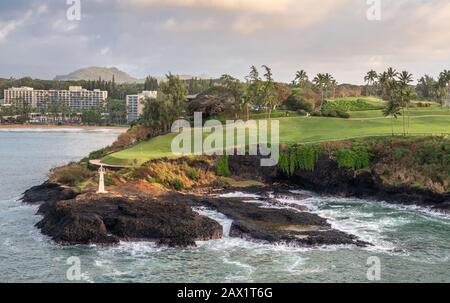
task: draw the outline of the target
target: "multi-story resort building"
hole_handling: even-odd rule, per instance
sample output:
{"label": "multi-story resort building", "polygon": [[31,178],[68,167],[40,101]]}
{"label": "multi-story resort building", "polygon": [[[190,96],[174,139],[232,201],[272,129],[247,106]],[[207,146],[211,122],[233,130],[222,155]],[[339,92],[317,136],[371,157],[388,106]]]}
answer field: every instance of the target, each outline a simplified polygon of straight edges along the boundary
{"label": "multi-story resort building", "polygon": [[66,106],[75,111],[79,111],[104,106],[105,102],[108,97],[108,92],[95,89],[97,90],[90,91],[78,86],[72,86],[67,90],[36,90],[28,87],[12,88],[4,90],[4,105],[10,105],[16,103],[14,102],[22,101],[34,108],[39,109],[43,108],[57,102],[64,102]]}
{"label": "multi-story resort building", "polygon": [[131,123],[139,119],[139,118],[142,114],[143,113],[144,105],[143,101],[147,98],[152,99],[156,99],[157,97],[157,91],[143,91],[142,93],[135,95],[127,95],[126,97],[127,115],[127,119],[128,123]]}

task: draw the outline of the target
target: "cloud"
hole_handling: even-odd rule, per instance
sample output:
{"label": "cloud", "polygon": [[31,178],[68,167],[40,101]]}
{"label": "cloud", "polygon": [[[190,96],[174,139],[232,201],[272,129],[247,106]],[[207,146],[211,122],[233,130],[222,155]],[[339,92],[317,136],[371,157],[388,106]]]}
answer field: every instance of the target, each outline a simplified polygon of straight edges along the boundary
{"label": "cloud", "polygon": [[[236,14],[230,15],[226,15],[228,20],[221,20],[222,24],[231,21],[231,29],[238,33],[247,35],[265,29],[273,30],[284,29],[302,29],[327,19],[331,14],[343,9],[348,8],[347,4],[355,0],[323,0],[319,1],[315,0],[211,0],[130,0],[126,1],[120,0],[120,4],[124,7],[133,7],[141,9],[148,9],[148,13],[158,8],[163,8],[184,9],[189,8],[194,10],[198,10],[202,9],[210,12],[218,19],[222,19],[226,13],[231,11]],[[201,21],[189,21],[185,26],[187,29],[198,30],[212,27],[213,22],[206,23]],[[175,28],[180,29],[179,23],[183,23],[169,19],[166,28]]]}
{"label": "cloud", "polygon": [[110,53],[111,51],[112,50],[108,47],[104,47],[106,48],[102,48],[100,51],[100,53],[103,57],[104,56]]}
{"label": "cloud", "polygon": [[416,9],[410,12],[411,26],[405,29],[408,34],[409,42],[412,44],[416,45],[416,51],[425,52],[429,51],[435,54],[447,55],[450,50],[449,19],[450,21],[450,2],[446,1],[431,1],[433,2],[419,4]]}
{"label": "cloud", "polygon": [[174,7],[197,8],[208,8],[224,10],[242,11],[259,12],[270,13],[286,11],[291,6],[300,0],[221,0],[163,0],[165,1],[157,0],[119,0],[120,3],[127,6],[144,7]]}
{"label": "cloud", "polygon": [[122,67],[133,75],[141,78],[149,74],[157,76],[170,71],[175,73],[220,75],[226,72],[242,79],[248,71],[248,66],[266,64],[272,67],[277,81],[290,81],[296,69],[306,69],[311,75],[320,72],[330,72],[341,82],[360,83],[368,69],[373,68],[380,71],[388,66],[409,70],[418,76],[424,73],[436,74],[450,63],[450,37],[447,24],[450,19],[450,2],[441,0],[382,0],[382,20],[378,22],[369,22],[366,17],[367,4],[365,0],[158,0],[91,0],[88,5],[82,5],[82,22],[69,22],[65,19],[67,6],[63,0],[60,5],[38,6],[51,0],[2,0],[0,6],[0,57],[9,59],[0,62],[0,76],[4,77],[30,75],[36,77],[52,78],[56,74],[64,74],[80,67],[93,65]]}
{"label": "cloud", "polygon": [[48,7],[45,5],[40,5],[35,9],[31,9],[25,12],[25,14],[21,15],[15,19],[10,20],[6,22],[0,22],[0,43],[4,41],[11,34],[18,29],[22,27],[32,20],[33,16],[38,16],[47,12],[48,12]]}
{"label": "cloud", "polygon": [[172,32],[183,32],[202,31],[206,31],[215,30],[216,24],[214,20],[210,18],[202,19],[199,20],[197,19],[177,20],[174,18],[169,18],[160,26],[164,30]]}
{"label": "cloud", "polygon": [[9,35],[17,29],[24,25],[28,20],[30,20],[33,15],[32,11],[27,11],[24,15],[17,18],[9,21],[8,22],[0,23],[0,42],[4,41]]}
{"label": "cloud", "polygon": [[52,25],[52,29],[56,31],[68,32],[72,31],[78,27],[78,23],[69,21],[66,19],[57,19],[53,21]]}

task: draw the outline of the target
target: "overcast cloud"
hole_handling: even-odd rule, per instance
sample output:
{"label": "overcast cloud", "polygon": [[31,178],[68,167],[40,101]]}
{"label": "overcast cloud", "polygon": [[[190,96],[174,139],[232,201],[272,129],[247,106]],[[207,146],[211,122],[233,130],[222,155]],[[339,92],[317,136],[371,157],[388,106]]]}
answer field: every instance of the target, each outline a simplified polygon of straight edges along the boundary
{"label": "overcast cloud", "polygon": [[81,21],[70,21],[65,17],[68,6],[65,0],[1,0],[0,5],[0,77],[15,77],[30,76],[37,78],[50,79],[59,74],[66,74],[78,68],[92,66],[115,66],[128,72],[133,76],[142,78],[149,74],[159,76],[169,71],[182,74],[206,74],[217,77],[226,72],[241,78],[249,71],[250,65],[270,65],[278,81],[290,81],[297,69],[306,69],[311,75],[320,72],[330,72],[342,83],[361,83],[365,73],[372,68],[380,71],[389,66],[413,72],[416,78],[425,73],[435,75],[444,69],[450,69],[450,0],[382,0],[382,17],[380,21],[368,21],[366,15],[368,7],[366,0],[81,0]]}

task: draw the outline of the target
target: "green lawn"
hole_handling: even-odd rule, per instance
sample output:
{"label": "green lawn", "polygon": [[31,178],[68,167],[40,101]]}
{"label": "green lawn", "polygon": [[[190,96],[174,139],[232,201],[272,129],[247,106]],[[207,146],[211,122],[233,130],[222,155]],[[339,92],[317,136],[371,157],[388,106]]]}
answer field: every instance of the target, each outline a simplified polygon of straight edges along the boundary
{"label": "green lawn", "polygon": [[[369,111],[365,112],[352,113],[352,119],[345,120],[345,119],[314,117],[298,117],[280,118],[280,139],[281,143],[306,143],[333,140],[340,140],[359,137],[389,135],[391,134],[391,124],[393,120],[389,118],[383,118],[380,111]],[[171,134],[152,139],[125,150],[110,155],[101,160],[105,163],[117,165],[133,165],[140,164],[149,160],[157,158],[174,156],[171,152],[171,142],[175,135]],[[429,109],[415,109],[411,110],[410,126],[409,132],[419,134],[435,134],[450,133],[450,109],[444,110],[434,108]],[[403,133],[403,121],[400,117],[398,120],[394,120],[394,130],[397,135]]]}
{"label": "green lawn", "polygon": [[[450,109],[442,109],[435,107],[431,107],[433,108],[412,108],[408,110],[406,116],[412,116],[416,117],[421,116],[449,116],[450,114]],[[383,110],[367,110],[369,111],[364,111],[350,112],[351,119],[352,118],[359,118],[357,119],[366,118],[384,118],[382,111]],[[398,118],[401,119],[401,117]]]}

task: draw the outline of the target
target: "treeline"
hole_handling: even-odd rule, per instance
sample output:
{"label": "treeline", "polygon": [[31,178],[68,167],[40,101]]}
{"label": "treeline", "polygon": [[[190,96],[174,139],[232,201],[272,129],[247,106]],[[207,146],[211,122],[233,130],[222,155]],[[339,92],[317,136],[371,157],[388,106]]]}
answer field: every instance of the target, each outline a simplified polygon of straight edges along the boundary
{"label": "treeline", "polygon": [[[68,90],[70,86],[81,86],[86,89],[91,90],[98,89],[108,91],[108,95],[110,99],[125,99],[127,95],[137,94],[145,90],[148,91],[157,91],[160,83],[157,78],[148,76],[143,83],[116,83],[114,77],[110,80],[100,78],[96,80],[59,81],[53,80],[47,80],[33,79],[29,77],[18,79],[11,78],[9,79],[0,78],[0,99],[4,99],[4,90],[13,87],[20,87],[24,86],[33,88],[37,90]],[[185,84],[189,94],[194,95],[199,93],[215,85],[221,81],[218,79],[204,79],[192,78],[194,79],[180,80]]]}
{"label": "treeline", "polygon": [[447,102],[450,94],[450,70],[443,70],[436,79],[428,75],[425,75],[419,79],[417,85],[412,85],[413,79],[413,75],[406,71],[399,73],[394,68],[389,68],[380,74],[373,70],[369,71],[365,77],[366,86],[364,88],[364,94],[369,95],[376,96],[387,100],[391,99],[392,83],[396,80],[407,82],[406,84],[410,87],[409,93],[409,97],[414,100],[420,100],[435,101],[442,106]]}
{"label": "treeline", "polygon": [[[403,121],[403,130],[404,134],[408,133],[410,124],[409,109],[411,105],[411,101],[417,99],[417,97],[423,98],[428,100],[432,99],[436,101],[443,107],[448,100],[450,88],[450,72],[446,70],[439,74],[439,80],[435,81],[432,77],[425,76],[420,79],[417,86],[412,85],[413,81],[413,75],[407,71],[399,72],[391,67],[379,74],[373,70],[369,71],[365,77],[367,85],[367,91],[372,95],[378,96],[387,101],[387,105],[384,111],[384,115],[392,117],[392,119],[396,119],[401,116]],[[393,133],[393,124],[392,131]]]}

